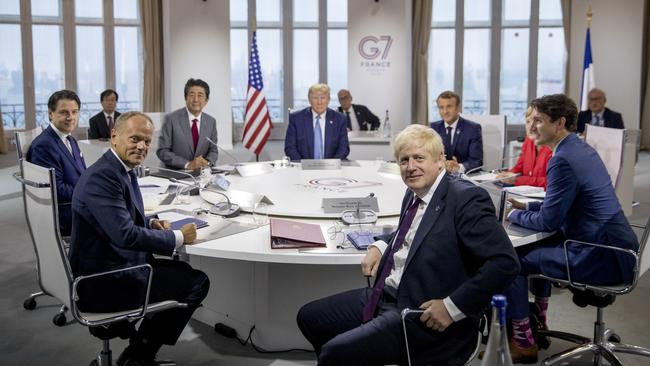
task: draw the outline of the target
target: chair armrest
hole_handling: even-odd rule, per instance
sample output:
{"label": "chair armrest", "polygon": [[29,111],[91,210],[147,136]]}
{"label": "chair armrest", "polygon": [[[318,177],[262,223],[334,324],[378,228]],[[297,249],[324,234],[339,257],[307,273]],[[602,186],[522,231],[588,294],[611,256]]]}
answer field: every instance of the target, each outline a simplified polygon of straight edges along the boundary
{"label": "chair armrest", "polygon": [[153,271],[151,265],[147,264],[142,264],[140,265],[132,266],[119,269],[86,275],[75,278],[72,289],[71,310],[75,318],[82,323],[88,326],[103,324],[111,322],[123,316],[123,315],[116,317],[109,317],[99,322],[90,322],[84,319],[80,311],[77,306],[77,302],[79,299],[78,291],[77,289],[80,283],[85,280],[114,274],[116,273],[130,271],[142,268],[147,268],[148,270],[147,282],[145,295],[141,310],[138,314],[125,316],[130,319],[136,319],[143,318],[146,314],[149,301],[149,295],[152,278],[152,273]]}
{"label": "chair armrest", "polygon": [[48,183],[34,182],[30,180],[23,178],[20,172],[16,172],[12,174],[13,178],[19,182],[24,185],[27,185],[36,188],[45,188],[50,187],[50,184]]}
{"label": "chair armrest", "polygon": [[632,290],[636,283],[636,277],[633,281],[633,283],[620,289],[612,287],[592,285],[575,282],[571,279],[571,267],[569,264],[569,258],[568,247],[572,245],[578,245],[589,246],[622,253],[633,257],[635,262],[634,267],[635,274],[638,270],[640,259],[638,253],[630,249],[620,248],[602,244],[586,242],[568,239],[563,243],[565,260],[567,271],[567,277],[569,285],[577,289],[588,290],[586,289],[617,295],[626,293]]}

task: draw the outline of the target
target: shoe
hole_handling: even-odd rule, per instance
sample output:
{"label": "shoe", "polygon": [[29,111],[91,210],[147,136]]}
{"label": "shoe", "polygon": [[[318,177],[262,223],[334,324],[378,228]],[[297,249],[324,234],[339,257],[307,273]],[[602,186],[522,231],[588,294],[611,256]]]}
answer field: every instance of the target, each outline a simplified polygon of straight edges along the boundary
{"label": "shoe", "polygon": [[153,359],[147,360],[143,360],[136,357],[137,355],[131,346],[127,346],[117,359],[116,364],[118,366],[176,366],[176,362],[169,360],[157,360]]}
{"label": "shoe", "polygon": [[536,344],[530,347],[524,348],[519,347],[511,338],[509,342],[510,351],[513,363],[533,364],[537,363],[539,350]]}

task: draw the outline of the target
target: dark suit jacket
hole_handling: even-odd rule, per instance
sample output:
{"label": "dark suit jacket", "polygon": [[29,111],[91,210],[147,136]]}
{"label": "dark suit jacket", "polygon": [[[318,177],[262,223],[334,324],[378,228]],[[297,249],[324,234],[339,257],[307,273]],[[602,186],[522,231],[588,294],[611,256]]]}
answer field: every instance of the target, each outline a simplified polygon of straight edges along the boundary
{"label": "dark suit jacket", "polygon": [[[71,268],[75,277],[86,274],[94,273],[147,263],[152,259],[152,253],[170,256],[175,248],[175,237],[171,230],[154,230],[149,228],[148,220],[135,203],[129,176],[119,160],[115,156],[110,149],[81,176],[73,196],[73,228],[69,255]],[[106,301],[119,302],[119,297],[115,298],[108,296],[108,289],[118,290],[128,298],[139,298],[139,292],[146,283],[146,273],[142,271],[135,271],[130,273],[109,276],[102,281],[104,294],[95,295],[108,297]],[[94,288],[86,286],[83,291],[92,292]]]}
{"label": "dark suit jacket", "polygon": [[[622,117],[620,113],[613,111],[608,108],[605,108],[603,114],[604,123],[604,127],[614,128],[619,129],[624,129],[624,123]],[[590,110],[578,112],[578,119],[577,132],[583,133],[585,129],[585,125],[590,123],[592,119],[592,114]]]}
{"label": "dark suit jacket", "polygon": [[[107,121],[103,111],[101,111],[89,119],[88,139],[101,139],[99,138],[108,139],[111,137],[111,131],[109,130]],[[113,117],[114,124],[121,114],[115,110]]]}
{"label": "dark suit jacket", "polygon": [[[83,171],[77,166],[72,155],[54,130],[52,126],[49,126],[32,142],[26,155],[26,160],[32,163],[48,168],[54,168],[56,177],[57,194],[59,217],[59,224],[61,235],[65,236],[69,235],[72,221],[71,204],[74,189]],[[72,143],[78,146],[77,142],[73,139]],[[85,170],[85,162],[83,164]]]}
{"label": "dark suit jacket", "polygon": [[[514,210],[510,216],[510,221],[535,230],[548,231],[560,230],[566,238],[580,241],[610,245],[627,249],[638,250],[638,241],[623,213],[609,175],[597,152],[575,134],[569,134],[558,146],[547,167],[547,188],[545,198],[542,204],[530,204],[528,211]],[[572,279],[585,279],[605,283],[609,272],[602,269],[614,270],[620,268],[624,278],[631,279],[632,260],[631,256],[616,252],[614,256],[611,251],[605,252],[591,248],[577,248],[569,258],[569,263],[573,266],[581,266],[579,271],[572,271]]]}
{"label": "dark suit jacket", "polygon": [[166,115],[162,128],[159,135],[159,142],[156,154],[163,164],[168,168],[183,169],[186,163],[198,156],[202,156],[212,164],[216,164],[218,157],[218,148],[210,143],[205,137],[208,137],[217,144],[218,141],[216,120],[211,116],[204,112],[201,114],[201,118],[199,132],[199,137],[196,149],[194,149],[191,130],[187,108],[183,107]]}
{"label": "dark suit jacket", "polygon": [[[438,359],[439,355],[462,334],[464,342],[475,336],[476,321],[489,305],[492,295],[504,291],[519,272],[519,263],[511,243],[501,224],[497,220],[491,199],[485,190],[466,181],[445,174],[433,195],[411,244],[397,294],[397,308],[417,308],[426,301],[433,299],[443,299],[448,296],[467,318],[453,324],[442,333],[438,342],[422,355],[426,359]],[[402,217],[414,194],[409,190],[405,195],[402,206]],[[377,273],[381,272],[390,251],[388,248],[382,257]],[[389,244],[396,232],[382,238]],[[444,336],[455,333],[455,337]],[[460,333],[458,328],[464,328]]]}
{"label": "dark suit jacket", "polygon": [[[352,104],[353,109],[357,119],[359,125],[359,129],[364,131],[369,130],[376,130],[380,127],[380,122],[379,118],[375,115],[364,105]],[[336,110],[341,113],[345,116],[345,111],[344,113],[340,105]]]}
{"label": "dark suit jacket", "polygon": [[[451,155],[456,157],[459,163],[463,164],[466,171],[476,168],[483,165],[483,149],[481,125],[475,122],[470,121],[463,118],[459,117],[452,143],[452,150]],[[431,126],[443,139],[446,134],[446,126],[444,120],[432,122]]]}
{"label": "dark suit jacket", "polygon": [[[289,156],[291,160],[312,159],[314,158],[313,146],[314,142],[312,122],[312,111],[310,107],[304,109],[290,114],[289,121],[285,138],[285,155]],[[331,158],[346,159],[350,151],[347,135],[347,125],[345,115],[328,108],[324,120],[325,125],[324,148],[324,158]]]}

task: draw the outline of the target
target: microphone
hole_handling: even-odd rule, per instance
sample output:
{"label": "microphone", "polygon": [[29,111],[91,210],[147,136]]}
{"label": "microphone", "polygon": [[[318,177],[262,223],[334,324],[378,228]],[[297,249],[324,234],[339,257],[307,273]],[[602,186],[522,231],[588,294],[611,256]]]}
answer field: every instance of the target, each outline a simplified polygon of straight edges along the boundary
{"label": "microphone", "polygon": [[194,187],[202,191],[207,191],[221,195],[226,198],[226,203],[221,202],[212,205],[217,210],[210,209],[210,213],[217,215],[223,216],[227,218],[234,217],[238,216],[240,213],[240,209],[239,205],[232,203],[227,195],[222,192],[208,188],[204,188],[199,185],[193,185],[190,183],[173,178],[168,178],[172,182]]}
{"label": "microphone", "polygon": [[360,207],[360,203],[364,200],[374,197],[375,193],[371,193],[366,196],[360,199],[356,203],[356,210],[347,210],[342,212],[341,220],[346,224],[350,225],[354,224],[358,224],[373,223],[377,221],[377,214],[372,210],[367,209],[361,210]]}
{"label": "microphone", "polygon": [[369,195],[358,200],[356,204],[357,208],[356,209],[356,218],[361,219],[360,205],[361,201],[366,199],[369,198],[374,197],[375,194],[371,192]]}
{"label": "microphone", "polygon": [[219,150],[229,157],[230,159],[234,161],[234,164],[231,164],[235,167],[241,165],[242,165],[236,157],[229,153],[224,149],[220,147],[217,143],[212,140],[207,136],[205,137],[208,142],[214,146]]}
{"label": "microphone", "polygon": [[[193,176],[193,175],[182,170],[176,170],[160,167],[156,167],[152,169],[156,169],[160,171],[170,173],[168,174],[160,174],[158,175],[154,173],[149,175],[158,176],[164,178],[168,178],[171,182],[178,183],[186,184],[188,183],[179,181],[176,177],[180,175],[183,176],[188,177],[192,180],[193,184],[197,189],[190,192],[190,195],[197,195],[200,184],[196,177]],[[151,171],[152,167],[148,167],[149,171]],[[147,167],[144,168],[146,171]]]}

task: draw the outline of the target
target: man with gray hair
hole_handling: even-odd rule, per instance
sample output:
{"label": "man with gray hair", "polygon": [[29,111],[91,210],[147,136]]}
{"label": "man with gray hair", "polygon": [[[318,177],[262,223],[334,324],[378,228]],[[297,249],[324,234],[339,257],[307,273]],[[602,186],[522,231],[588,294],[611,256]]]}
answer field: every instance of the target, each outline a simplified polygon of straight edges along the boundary
{"label": "man with gray hair", "polygon": [[594,88],[589,91],[588,98],[588,110],[579,112],[578,119],[577,132],[581,134],[584,133],[585,127],[586,124],[619,129],[624,129],[624,123],[621,114],[610,109],[605,106],[607,99],[604,91],[598,88]]}

